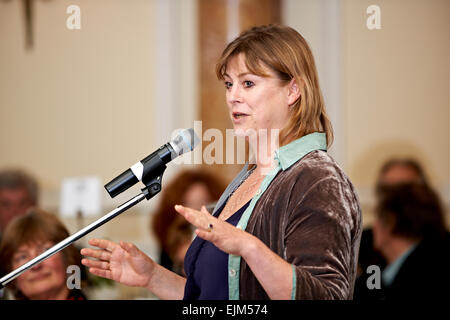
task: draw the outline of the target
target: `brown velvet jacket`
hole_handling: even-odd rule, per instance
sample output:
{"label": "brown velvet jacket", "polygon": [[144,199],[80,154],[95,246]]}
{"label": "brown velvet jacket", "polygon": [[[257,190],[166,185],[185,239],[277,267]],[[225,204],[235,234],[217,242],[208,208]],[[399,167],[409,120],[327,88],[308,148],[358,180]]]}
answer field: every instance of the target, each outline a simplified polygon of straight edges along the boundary
{"label": "brown velvet jacket", "polygon": [[[246,226],[246,231],[258,237],[273,251],[293,266],[295,270],[292,297],[296,299],[352,299],[356,273],[356,269],[362,226],[361,210],[355,190],[351,182],[334,160],[323,150],[315,150],[306,155],[284,171],[279,171],[256,204]],[[239,287],[239,299],[268,299],[268,296],[244,260],[240,262]]]}
{"label": "brown velvet jacket", "polygon": [[[361,210],[356,192],[351,182],[334,160],[326,153],[327,145],[326,135],[322,132],[313,132],[279,148],[275,153],[273,170],[266,176],[236,226],[256,236],[275,253],[292,265],[293,273],[291,299],[352,299],[354,288],[359,247],[362,228]],[[228,277],[229,299],[268,299],[268,296],[242,257],[228,254]],[[214,213],[224,204],[251,172],[246,165],[230,184],[217,202]]]}

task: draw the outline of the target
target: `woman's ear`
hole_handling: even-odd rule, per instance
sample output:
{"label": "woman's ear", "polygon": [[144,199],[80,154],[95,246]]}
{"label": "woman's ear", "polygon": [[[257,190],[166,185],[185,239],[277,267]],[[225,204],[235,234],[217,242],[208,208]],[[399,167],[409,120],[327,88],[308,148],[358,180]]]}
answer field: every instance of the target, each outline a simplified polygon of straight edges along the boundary
{"label": "woman's ear", "polygon": [[291,80],[288,85],[288,105],[290,106],[297,102],[301,95],[301,91],[297,83],[294,78]]}

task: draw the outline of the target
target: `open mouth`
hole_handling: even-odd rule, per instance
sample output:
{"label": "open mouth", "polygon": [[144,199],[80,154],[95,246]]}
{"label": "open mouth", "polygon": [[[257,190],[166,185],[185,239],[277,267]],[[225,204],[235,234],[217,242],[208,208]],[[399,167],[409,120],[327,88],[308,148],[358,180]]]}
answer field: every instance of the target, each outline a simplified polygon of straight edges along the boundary
{"label": "open mouth", "polygon": [[237,112],[233,112],[232,115],[234,119],[238,119],[242,118],[246,116],[248,116],[248,114]]}

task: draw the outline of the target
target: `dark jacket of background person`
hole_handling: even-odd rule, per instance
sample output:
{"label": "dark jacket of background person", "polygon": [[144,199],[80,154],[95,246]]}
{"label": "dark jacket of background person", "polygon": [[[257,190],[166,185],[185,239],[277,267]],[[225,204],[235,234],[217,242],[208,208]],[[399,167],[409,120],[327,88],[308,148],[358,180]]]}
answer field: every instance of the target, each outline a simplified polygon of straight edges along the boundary
{"label": "dark jacket of background person", "polygon": [[449,239],[444,240],[427,238],[421,241],[405,261],[400,269],[391,285],[387,287],[382,283],[381,299],[390,300],[449,300],[448,288],[450,288],[450,277],[448,272],[439,273],[435,270],[442,268],[447,268],[450,260],[450,252]]}

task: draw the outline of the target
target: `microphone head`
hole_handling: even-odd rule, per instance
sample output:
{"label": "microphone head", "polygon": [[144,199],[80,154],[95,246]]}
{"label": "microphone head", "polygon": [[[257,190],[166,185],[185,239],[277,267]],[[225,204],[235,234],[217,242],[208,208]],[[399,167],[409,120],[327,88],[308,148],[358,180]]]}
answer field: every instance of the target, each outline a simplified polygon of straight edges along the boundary
{"label": "microphone head", "polygon": [[172,158],[173,159],[185,153],[193,150],[198,144],[200,140],[196,133],[195,134],[193,127],[188,129],[184,129],[180,131],[177,135],[170,143],[173,149]]}

